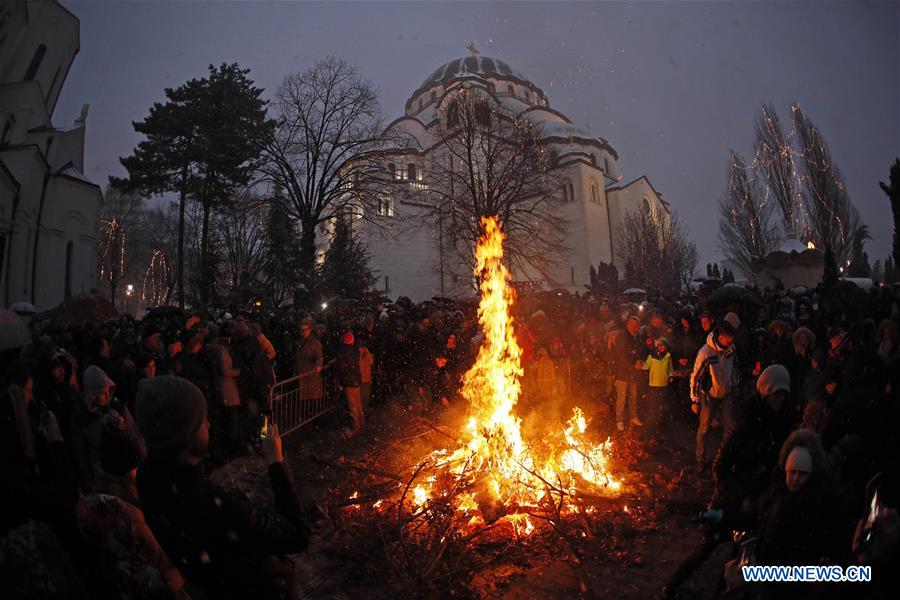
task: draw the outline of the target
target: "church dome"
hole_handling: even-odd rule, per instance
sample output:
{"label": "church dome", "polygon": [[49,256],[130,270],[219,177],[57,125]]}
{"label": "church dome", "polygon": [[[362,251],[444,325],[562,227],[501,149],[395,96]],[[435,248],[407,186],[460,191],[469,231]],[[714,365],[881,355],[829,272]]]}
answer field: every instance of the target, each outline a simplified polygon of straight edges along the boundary
{"label": "church dome", "polygon": [[505,61],[485,56],[474,55],[463,58],[454,59],[440,66],[424,81],[421,87],[424,88],[448,78],[470,74],[481,75],[492,75],[517,79],[521,81],[530,83],[529,79],[520,72],[514,69]]}

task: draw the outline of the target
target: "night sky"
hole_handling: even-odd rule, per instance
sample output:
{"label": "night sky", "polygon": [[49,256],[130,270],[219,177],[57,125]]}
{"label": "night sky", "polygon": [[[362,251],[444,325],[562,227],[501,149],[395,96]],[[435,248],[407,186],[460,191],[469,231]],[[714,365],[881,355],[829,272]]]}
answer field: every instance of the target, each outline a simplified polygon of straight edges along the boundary
{"label": "night sky", "polygon": [[85,173],[103,186],[110,174],[123,175],[117,157],[129,154],[138,140],[130,122],[144,118],[151,103],[163,99],[163,89],[205,74],[208,63],[237,62],[250,69],[256,83],[271,93],[287,73],[301,72],[329,53],[348,59],[382,91],[382,109],[389,121],[402,114],[405,100],[437,66],[467,53],[464,46],[473,40],[484,56],[501,57],[545,91],[552,105],[579,126],[607,139],[619,153],[623,183],[645,174],[690,227],[704,262],[718,257],[716,203],[724,191],[728,150],[733,148],[748,157],[752,152],[753,120],[762,102],[772,102],[786,123],[791,101],[799,101],[824,134],[855,203],[874,238],[867,247],[871,261],[884,258],[890,252],[891,222],[889,204],[876,182],[887,179],[890,164],[900,153],[900,4],[885,2],[801,2],[479,3],[63,2],[81,21],[81,49],[70,72],[54,117],[57,126],[70,126],[84,102],[90,105]]}

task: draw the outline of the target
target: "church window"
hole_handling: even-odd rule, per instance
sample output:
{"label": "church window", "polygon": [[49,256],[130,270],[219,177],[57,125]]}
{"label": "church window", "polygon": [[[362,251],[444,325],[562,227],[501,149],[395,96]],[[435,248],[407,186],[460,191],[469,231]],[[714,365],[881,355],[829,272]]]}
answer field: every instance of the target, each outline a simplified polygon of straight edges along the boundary
{"label": "church window", "polygon": [[396,165],[393,163],[388,163],[388,171],[390,174],[391,178],[395,179],[399,179],[398,174],[396,169]]}
{"label": "church window", "polygon": [[384,279],[384,292],[386,293],[390,293],[389,276],[385,276]]}
{"label": "church window", "polygon": [[611,176],[610,171],[610,167],[609,162],[607,157],[604,157],[603,161],[604,163],[604,170],[607,175]]}
{"label": "church window", "polygon": [[648,197],[643,197],[643,210],[646,215],[651,215],[652,213],[652,205]]}
{"label": "church window", "polygon": [[36,50],[29,65],[24,78],[25,81],[33,80],[37,72],[46,53],[46,47],[44,44],[40,44]]}
{"label": "church window", "polygon": [[437,98],[437,96],[436,91],[431,91],[430,98],[430,99],[432,103],[436,102]]}
{"label": "church window", "polygon": [[599,204],[600,203],[600,199],[598,186],[596,182],[592,181],[591,184],[591,198],[592,202]]}
{"label": "church window", "polygon": [[64,290],[64,297],[69,298],[72,294],[72,268],[74,245],[72,241],[68,241],[66,248]]}
{"label": "church window", "polygon": [[394,210],[393,199],[389,196],[382,196],[377,199],[376,214],[379,216],[386,217],[390,217],[394,216]]}
{"label": "church window", "polygon": [[526,102],[531,103],[531,94],[529,90],[526,90],[525,92],[525,96]]}
{"label": "church window", "polygon": [[408,166],[407,175],[408,173],[408,178],[410,181],[414,181],[417,179],[416,176],[416,171],[417,171],[415,163],[409,163]]}
{"label": "church window", "polygon": [[570,182],[565,182],[562,189],[563,195],[563,200],[565,203],[574,202],[574,185]]}
{"label": "church window", "polygon": [[514,97],[515,95],[515,93],[513,85],[508,85],[507,90],[507,92],[509,96]]}

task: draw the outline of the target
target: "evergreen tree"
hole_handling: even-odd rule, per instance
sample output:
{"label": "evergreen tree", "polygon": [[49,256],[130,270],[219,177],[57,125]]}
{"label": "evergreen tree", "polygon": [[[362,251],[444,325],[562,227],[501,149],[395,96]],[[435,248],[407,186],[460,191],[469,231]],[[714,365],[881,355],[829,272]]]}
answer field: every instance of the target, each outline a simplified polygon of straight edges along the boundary
{"label": "evergreen tree", "polygon": [[360,241],[353,238],[351,225],[347,217],[340,215],[333,220],[333,235],[319,271],[321,290],[328,296],[359,299],[374,284],[375,279],[368,267],[369,256],[364,244]]}
{"label": "evergreen tree", "polygon": [[[296,228],[285,205],[285,200],[280,190],[276,189],[276,192],[270,203],[269,219],[266,231],[266,254],[264,268],[268,297],[273,306],[279,306],[289,298],[295,298],[295,294],[302,279]],[[299,298],[304,301],[309,298]]]}
{"label": "evergreen tree", "polygon": [[237,64],[224,64],[217,68],[210,65],[208,77],[190,80],[178,88],[165,90],[167,103],[155,103],[145,121],[133,123],[135,130],[147,138],[138,144],[132,156],[119,159],[129,174],[127,179],[114,181],[115,185],[128,190],[139,190],[153,195],[176,191],[180,194],[178,269],[179,303],[184,303],[184,219],[186,198],[191,198],[202,206],[202,220],[200,248],[200,302],[207,305],[213,292],[216,262],[210,250],[210,215],[217,207],[235,196],[236,191],[247,184],[260,156],[263,140],[273,124],[265,118],[267,101],[261,99],[263,89],[254,87],[248,76],[249,70],[240,68]]}
{"label": "evergreen tree", "polygon": [[892,211],[894,228],[893,237],[892,264],[896,264],[900,263],[900,159],[896,159],[891,167],[889,181],[889,185],[883,182],[879,182],[880,187],[888,196]]}
{"label": "evergreen tree", "polygon": [[714,262],[712,271],[713,277],[717,278],[721,278],[719,267],[717,263],[715,263]]}

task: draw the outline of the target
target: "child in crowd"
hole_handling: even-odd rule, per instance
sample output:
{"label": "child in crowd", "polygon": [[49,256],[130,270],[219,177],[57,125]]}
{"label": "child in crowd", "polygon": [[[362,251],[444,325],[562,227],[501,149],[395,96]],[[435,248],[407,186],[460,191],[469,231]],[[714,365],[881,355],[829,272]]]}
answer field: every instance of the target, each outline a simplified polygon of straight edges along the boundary
{"label": "child in crowd", "polygon": [[644,361],[641,368],[649,373],[649,377],[645,405],[645,420],[649,431],[654,433],[658,430],[669,385],[673,380],[674,372],[672,357],[669,351],[669,341],[665,338],[660,338],[656,341],[655,349]]}

